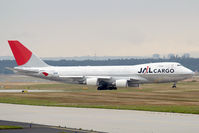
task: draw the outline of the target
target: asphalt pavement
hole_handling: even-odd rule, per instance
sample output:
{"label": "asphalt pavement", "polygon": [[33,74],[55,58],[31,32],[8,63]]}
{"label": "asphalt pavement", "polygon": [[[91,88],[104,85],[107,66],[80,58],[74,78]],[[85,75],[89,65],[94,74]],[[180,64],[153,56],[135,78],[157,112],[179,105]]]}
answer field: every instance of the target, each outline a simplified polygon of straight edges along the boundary
{"label": "asphalt pavement", "polygon": [[23,122],[28,123],[32,122],[37,124],[54,126],[59,127],[59,126],[80,129],[84,129],[90,131],[92,130],[97,131],[115,133],[199,133],[199,115],[189,114],[172,113],[158,112],[142,111],[128,110],[102,109],[83,108],[61,107],[38,106],[24,105],[10,104],[6,104],[0,103],[0,119],[2,120]]}
{"label": "asphalt pavement", "polygon": [[10,121],[6,121],[0,120],[0,125],[18,126],[19,126],[23,128],[24,129],[14,129],[0,130],[0,133],[99,133],[101,132],[89,131],[77,129],[68,128],[64,127],[58,127],[52,126],[42,125],[31,123],[16,122]]}

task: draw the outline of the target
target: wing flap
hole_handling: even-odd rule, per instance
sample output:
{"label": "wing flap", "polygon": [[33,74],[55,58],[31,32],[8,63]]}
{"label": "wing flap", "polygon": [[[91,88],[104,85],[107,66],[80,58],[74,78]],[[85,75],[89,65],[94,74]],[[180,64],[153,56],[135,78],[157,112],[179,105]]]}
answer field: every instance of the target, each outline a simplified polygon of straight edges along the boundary
{"label": "wing flap", "polygon": [[130,79],[128,80],[133,81],[146,81],[148,80],[144,78],[136,75],[137,76],[130,77]]}
{"label": "wing flap", "polygon": [[67,78],[80,79],[92,78],[105,79],[111,79],[111,77],[109,76],[58,76],[61,78]]}

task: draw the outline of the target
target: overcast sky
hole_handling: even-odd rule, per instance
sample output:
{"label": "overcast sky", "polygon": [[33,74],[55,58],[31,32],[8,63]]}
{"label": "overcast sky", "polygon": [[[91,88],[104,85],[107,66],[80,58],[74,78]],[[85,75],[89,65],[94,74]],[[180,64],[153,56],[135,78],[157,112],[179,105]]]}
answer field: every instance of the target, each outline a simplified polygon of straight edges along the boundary
{"label": "overcast sky", "polygon": [[164,54],[175,53],[179,54],[186,53],[191,53],[192,56],[199,57],[199,0],[136,0],[81,0],[0,0],[0,56],[8,56],[12,55],[8,46],[7,40],[19,40],[40,57],[56,57],[96,55],[99,56],[147,56],[156,53]]}

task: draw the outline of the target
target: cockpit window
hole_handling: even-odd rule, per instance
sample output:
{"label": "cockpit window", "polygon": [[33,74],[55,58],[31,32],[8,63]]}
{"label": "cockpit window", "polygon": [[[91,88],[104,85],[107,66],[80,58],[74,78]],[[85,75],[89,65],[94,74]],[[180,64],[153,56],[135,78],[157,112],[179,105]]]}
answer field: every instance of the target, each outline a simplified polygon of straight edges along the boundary
{"label": "cockpit window", "polygon": [[177,64],[177,66],[181,66],[181,64]]}

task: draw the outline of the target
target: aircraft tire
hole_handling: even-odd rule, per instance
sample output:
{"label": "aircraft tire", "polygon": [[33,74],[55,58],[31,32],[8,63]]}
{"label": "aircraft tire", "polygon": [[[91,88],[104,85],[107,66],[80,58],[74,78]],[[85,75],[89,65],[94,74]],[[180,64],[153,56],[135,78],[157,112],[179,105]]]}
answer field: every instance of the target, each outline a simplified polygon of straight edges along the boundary
{"label": "aircraft tire", "polygon": [[117,90],[117,87],[112,86],[107,89],[111,90]]}

